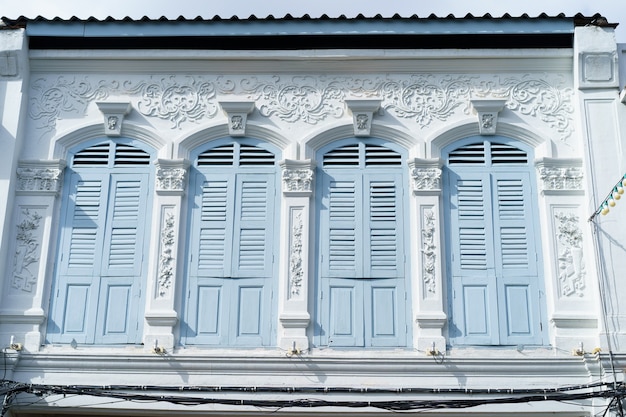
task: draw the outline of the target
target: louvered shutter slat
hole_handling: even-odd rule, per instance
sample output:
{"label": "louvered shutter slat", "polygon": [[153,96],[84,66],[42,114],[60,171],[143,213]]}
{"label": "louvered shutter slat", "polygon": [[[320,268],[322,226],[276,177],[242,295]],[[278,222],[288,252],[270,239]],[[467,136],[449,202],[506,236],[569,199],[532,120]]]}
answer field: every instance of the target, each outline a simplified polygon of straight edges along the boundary
{"label": "louvered shutter slat", "polygon": [[398,225],[398,207],[397,188],[400,178],[389,174],[369,174],[367,178],[369,201],[369,221],[368,225],[369,245],[369,260],[365,263],[369,266],[366,275],[374,278],[402,276],[398,258],[398,246],[401,242]]}
{"label": "louvered shutter slat", "polygon": [[328,276],[339,276],[354,277],[358,276],[357,267],[357,238],[356,234],[357,192],[360,184],[354,179],[348,179],[337,181],[327,178],[329,192],[328,197],[328,240],[325,252],[327,261],[324,267]]}

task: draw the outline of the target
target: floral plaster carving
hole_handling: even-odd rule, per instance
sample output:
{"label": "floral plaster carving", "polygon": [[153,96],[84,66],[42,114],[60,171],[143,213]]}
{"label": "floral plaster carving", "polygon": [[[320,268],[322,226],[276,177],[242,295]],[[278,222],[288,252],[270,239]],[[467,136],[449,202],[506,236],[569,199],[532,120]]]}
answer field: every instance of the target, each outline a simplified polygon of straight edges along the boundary
{"label": "floral plaster carving", "polygon": [[17,191],[53,192],[58,193],[61,187],[63,174],[63,170],[59,168],[45,168],[21,167],[17,169],[17,176],[18,180],[17,187]]}
{"label": "floral plaster carving", "polygon": [[535,78],[527,74],[520,78],[510,77],[503,79],[496,77],[497,81],[481,82],[473,93],[478,96],[487,96],[507,99],[506,107],[510,110],[515,111],[527,116],[538,117],[552,128],[559,132],[563,141],[573,133],[572,119],[573,111],[572,99],[573,93],[571,88],[558,87],[554,84],[562,85],[564,81],[547,76],[543,78]]}
{"label": "floral plaster carving", "polygon": [[17,289],[27,292],[32,292],[33,286],[37,281],[37,273],[32,270],[35,265],[39,262],[39,243],[36,234],[39,228],[42,217],[38,212],[23,208],[22,213],[23,220],[17,226],[17,248],[14,257],[13,277],[12,286]]}
{"label": "floral plaster carving", "polygon": [[411,175],[413,187],[413,191],[437,190],[441,190],[441,178],[442,170],[439,168],[412,168],[411,171]]}
{"label": "floral plaster carving", "polygon": [[557,212],[553,215],[558,222],[557,227],[558,232],[557,237],[559,277],[561,284],[561,295],[568,296],[575,294],[582,297],[584,294],[586,272],[583,259],[582,246],[582,232],[579,226],[579,217],[571,213]]}
{"label": "floral plaster carving", "polygon": [[114,81],[101,81],[95,84],[88,80],[87,76],[81,79],[60,77],[51,82],[42,78],[35,80],[31,86],[31,97],[29,111],[30,117],[38,122],[38,127],[46,132],[54,130],[57,120],[69,117],[80,117],[84,115],[90,102],[107,98],[110,92],[118,88],[118,84]]}
{"label": "floral plaster carving", "polygon": [[175,222],[173,213],[167,213],[164,220],[161,235],[161,253],[159,258],[158,291],[160,297],[164,297],[168,292],[171,286],[173,275],[173,264],[174,260],[173,255],[173,248],[175,243],[174,228]]}
{"label": "floral plaster carving", "polygon": [[583,173],[581,167],[539,167],[539,176],[541,180],[542,189],[543,191],[554,190],[582,190],[582,183]]}
{"label": "floral plaster carving", "polygon": [[[163,78],[157,81],[150,81],[142,82],[126,91],[131,94],[137,94],[141,97],[137,107],[141,114],[171,121],[172,127],[180,128],[181,123],[188,121],[195,122],[205,118],[211,118],[217,114],[219,106],[216,100],[216,87],[214,82],[188,77],[182,82],[175,76]],[[130,83],[125,83],[125,86],[130,87]]]}
{"label": "floral plaster carving", "polygon": [[292,219],[290,255],[289,275],[290,281],[289,285],[291,297],[299,297],[303,280],[304,274],[302,254],[303,246],[303,214],[301,209],[294,209],[292,212]]}
{"label": "floral plaster carving", "polygon": [[172,128],[181,128],[184,123],[194,122],[215,117],[219,106],[215,96],[233,96],[256,103],[261,115],[291,123],[296,122],[315,124],[330,117],[339,118],[344,116],[346,96],[358,99],[380,98],[380,107],[401,118],[412,119],[422,128],[429,126],[433,121],[446,121],[459,111],[469,115],[471,98],[506,99],[506,108],[530,117],[537,117],[560,134],[563,141],[572,134],[573,92],[560,76],[528,74],[503,78],[495,76],[437,74],[433,75],[408,75],[390,75],[382,77],[358,78],[347,76],[280,76],[229,78],[221,76],[180,76],[154,77],[141,81],[89,81],[87,76],[80,80],[60,77],[50,83],[42,79],[36,80],[31,87],[33,97],[30,107],[30,114],[33,119],[40,121],[39,128],[53,130],[57,120],[67,115],[75,117],[84,115],[90,101],[105,98],[113,93],[136,98],[138,111],[145,116],[168,120],[172,123]]}
{"label": "floral plaster carving", "polygon": [[313,169],[284,169],[282,173],[283,185],[283,191],[296,192],[308,192],[312,191],[313,173]]}
{"label": "floral plaster carving", "polygon": [[338,118],[344,114],[343,100],[346,92],[345,85],[337,79],[328,80],[324,77],[304,76],[294,76],[288,82],[284,82],[277,76],[270,82],[254,78],[242,80],[241,85],[245,93],[256,95],[256,100],[261,102],[259,110],[263,116],[275,116],[287,122],[301,121],[310,124],[314,124],[330,116]]}
{"label": "floral plaster carving", "polygon": [[469,101],[471,94],[472,78],[465,76],[445,76],[441,77],[429,75],[423,76],[413,76],[408,80],[401,81],[389,80],[380,85],[380,94],[383,99],[382,107],[393,111],[398,117],[414,119],[422,129],[434,120],[444,121],[451,117],[456,108],[464,105],[464,112],[469,114]]}
{"label": "floral plaster carving", "polygon": [[426,298],[436,295],[436,280],[435,276],[436,258],[435,231],[435,215],[433,209],[425,209],[423,212],[423,221],[424,227],[421,232],[422,234],[422,255],[423,273],[424,293]]}

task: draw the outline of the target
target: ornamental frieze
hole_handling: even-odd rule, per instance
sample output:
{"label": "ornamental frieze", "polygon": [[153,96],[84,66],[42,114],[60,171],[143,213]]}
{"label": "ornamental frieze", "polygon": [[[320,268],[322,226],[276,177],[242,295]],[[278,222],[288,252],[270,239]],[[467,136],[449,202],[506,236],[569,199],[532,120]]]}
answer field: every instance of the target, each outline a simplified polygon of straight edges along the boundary
{"label": "ornamental frieze", "polygon": [[328,119],[337,119],[346,116],[345,99],[381,99],[380,107],[395,117],[412,121],[422,129],[436,122],[444,122],[456,115],[469,115],[471,111],[470,99],[479,98],[503,99],[508,110],[530,117],[536,118],[559,135],[563,141],[573,132],[573,91],[563,78],[555,75],[519,74],[506,77],[493,76],[436,74],[375,76],[360,78],[324,75],[236,77],[212,76],[186,76],[174,75],[136,80],[97,80],[87,76],[72,78],[62,76],[48,79],[39,78],[32,83],[29,113],[39,130],[52,131],[58,119],[85,116],[91,102],[113,96],[132,101],[134,109],[146,117],[168,121],[173,129],[218,117],[219,102],[223,97],[254,102],[261,116],[287,123],[299,123],[314,125]]}

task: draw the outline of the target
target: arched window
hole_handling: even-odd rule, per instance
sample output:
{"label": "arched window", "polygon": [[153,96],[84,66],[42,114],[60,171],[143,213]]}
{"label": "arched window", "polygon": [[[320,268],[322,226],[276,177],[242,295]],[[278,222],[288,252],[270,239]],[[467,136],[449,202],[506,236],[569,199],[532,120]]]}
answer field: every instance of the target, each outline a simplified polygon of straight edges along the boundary
{"label": "arched window", "polygon": [[321,162],[318,175],[317,207],[319,226],[317,236],[319,256],[318,291],[319,343],[323,346],[350,346],[381,347],[406,346],[407,340],[408,269],[405,254],[405,230],[406,206],[404,192],[406,181],[405,156],[394,147],[374,139],[352,139],[328,146],[319,152],[318,158]]}
{"label": "arched window", "polygon": [[150,150],[129,139],[105,140],[94,141],[70,155],[63,191],[59,247],[52,295],[47,340],[53,343],[106,344],[141,343],[142,286],[145,280],[145,255],[148,223],[150,218],[151,156]]}
{"label": "arched window", "polygon": [[444,195],[448,249],[448,264],[450,292],[450,339],[452,344],[495,345],[543,344],[540,266],[540,242],[535,185],[532,163],[532,153],[521,144],[508,138],[496,137],[486,140],[482,137],[472,137],[457,143],[444,152],[446,158]]}
{"label": "arched window", "polygon": [[277,275],[274,257],[278,246],[276,225],[279,206],[276,202],[277,174],[277,150],[259,141],[250,139],[232,140],[228,138],[198,152],[194,165],[190,191],[190,230],[189,259],[185,316],[182,334],[184,344],[243,346],[267,346],[274,342],[276,308],[272,300]]}

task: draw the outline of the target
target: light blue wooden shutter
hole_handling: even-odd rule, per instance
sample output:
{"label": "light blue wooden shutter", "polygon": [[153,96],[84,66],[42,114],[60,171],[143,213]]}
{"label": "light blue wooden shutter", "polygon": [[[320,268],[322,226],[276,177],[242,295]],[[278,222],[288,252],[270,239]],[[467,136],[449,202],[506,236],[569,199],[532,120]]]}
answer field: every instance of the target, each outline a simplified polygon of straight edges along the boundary
{"label": "light blue wooden shutter", "polygon": [[452,299],[452,317],[450,333],[453,343],[487,345],[541,344],[540,303],[537,251],[536,207],[531,192],[531,170],[526,152],[509,144],[482,142],[460,147],[449,154],[448,186],[450,230],[449,240],[452,247],[451,271]]}
{"label": "light blue wooden shutter", "polygon": [[337,176],[337,180],[329,175],[324,175],[324,189],[329,191],[324,203],[328,215],[324,217],[323,230],[328,231],[325,237],[327,244],[322,246],[323,268],[323,276],[330,277],[355,278],[363,276],[362,240],[357,235],[358,225],[362,224],[362,181],[357,176],[347,173]]}
{"label": "light blue wooden shutter", "polygon": [[271,308],[271,286],[273,259],[272,240],[274,205],[274,176],[270,174],[255,174],[237,174],[237,191],[235,201],[235,229],[234,242],[233,271],[232,290],[229,298],[231,305],[230,335],[232,345],[256,346],[268,345],[270,339],[269,312]]}
{"label": "light blue wooden shutter", "polygon": [[148,203],[150,154],[122,141],[107,141],[84,148],[73,155],[71,166],[64,188],[62,223],[60,227],[59,255],[56,271],[56,279],[53,290],[47,338],[51,342],[69,343],[73,341],[83,344],[139,343],[142,320],[138,318],[141,305],[141,287],[143,280],[143,256],[145,236],[145,225],[149,218]]}
{"label": "light blue wooden shutter", "polygon": [[108,203],[108,217],[102,254],[102,260],[99,307],[97,326],[96,343],[127,343],[136,339],[137,323],[137,310],[139,305],[142,270],[144,225],[145,224],[148,174],[120,174],[111,174],[110,192]]}
{"label": "light blue wooden shutter", "polygon": [[452,271],[454,318],[455,330],[461,333],[463,342],[470,344],[498,344],[498,312],[495,267],[493,252],[493,233],[491,223],[491,190],[489,174],[462,172],[462,174],[450,173],[451,197],[451,206],[452,254],[453,258]]}
{"label": "light blue wooden shutter", "polygon": [[363,251],[365,259],[363,263],[367,280],[363,280],[364,304],[366,320],[365,336],[367,344],[371,346],[404,346],[407,331],[404,319],[405,307],[403,229],[401,208],[402,194],[402,176],[398,174],[378,172],[364,174],[364,200],[362,204],[365,214],[364,218],[363,237],[364,244]]}
{"label": "light blue wooden shutter", "polygon": [[68,186],[72,193],[67,200],[68,205],[63,223],[67,229],[63,234],[58,278],[55,284],[55,299],[48,336],[51,342],[68,343],[75,339],[77,343],[92,343],[94,339],[96,316],[98,307],[99,283],[95,278],[99,276],[102,258],[101,253],[106,217],[109,178],[100,174],[80,174],[72,171]]}
{"label": "light blue wooden shutter", "polygon": [[323,156],[324,172],[320,173],[320,244],[321,262],[320,297],[321,345],[348,346],[389,347],[405,345],[407,332],[406,320],[405,259],[404,253],[402,180],[400,154],[382,146],[360,143],[355,145],[348,145],[330,151]]}
{"label": "light blue wooden shutter", "polygon": [[[243,346],[268,346],[271,342],[272,287],[274,278],[273,245],[275,206],[275,173],[267,173],[272,169],[251,173],[238,172],[232,168],[225,168],[226,173],[208,168],[206,172],[197,173],[196,209],[192,211],[192,245],[186,319],[187,327],[185,338],[186,343],[195,344]],[[232,166],[236,160],[238,146],[228,145],[207,151],[201,155],[201,161],[207,161],[206,165],[215,164]],[[273,154],[250,145],[240,157],[254,165],[273,165]]]}
{"label": "light blue wooden shutter", "polygon": [[196,177],[196,203],[198,207],[193,213],[192,230],[193,239],[192,262],[190,266],[189,289],[189,297],[187,307],[188,339],[194,342],[213,345],[226,344],[228,339],[228,327],[230,312],[228,304],[229,300],[230,284],[223,278],[232,276],[232,242],[234,207],[235,174],[218,174],[206,175],[198,173]]}
{"label": "light blue wooden shutter", "polygon": [[494,204],[498,209],[494,212],[495,246],[495,257],[499,260],[497,272],[500,307],[499,317],[501,318],[500,333],[501,344],[524,344],[539,343],[541,339],[537,327],[539,311],[539,298],[535,240],[533,236],[533,217],[528,215],[532,212],[530,205],[532,198],[530,194],[530,179],[528,173],[520,172],[516,173],[494,173]]}

